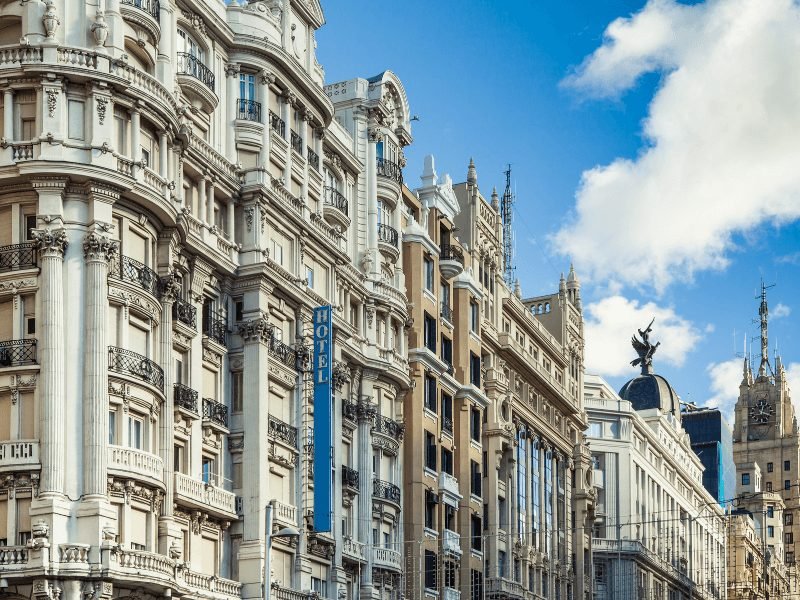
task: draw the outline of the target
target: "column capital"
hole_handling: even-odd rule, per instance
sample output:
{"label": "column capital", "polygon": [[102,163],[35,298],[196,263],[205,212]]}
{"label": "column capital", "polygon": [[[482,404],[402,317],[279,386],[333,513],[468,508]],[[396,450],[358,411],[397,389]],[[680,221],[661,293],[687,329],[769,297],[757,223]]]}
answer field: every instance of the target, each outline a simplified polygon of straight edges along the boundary
{"label": "column capital", "polygon": [[285,103],[293,105],[297,102],[297,95],[293,92],[289,90],[285,90],[280,94],[279,99]]}
{"label": "column capital", "polygon": [[225,73],[227,77],[234,77],[238,76],[241,71],[241,65],[238,63],[227,63],[225,66]]}
{"label": "column capital", "polygon": [[262,311],[258,317],[238,324],[238,332],[245,342],[260,341],[268,344],[273,335],[274,327],[268,320],[268,315]]}
{"label": "column capital", "polygon": [[161,299],[163,304],[171,304],[177,299],[181,291],[181,285],[176,275],[175,271],[171,269],[164,277],[162,277],[160,282],[161,286]]}
{"label": "column capital", "polygon": [[119,243],[109,237],[104,229],[93,229],[88,232],[83,241],[83,249],[86,262],[102,262],[107,263],[115,257],[119,248]]}
{"label": "column capital", "polygon": [[62,258],[65,252],[69,242],[65,228],[44,228],[32,230],[32,234],[35,240],[37,248],[43,257],[51,257]]}
{"label": "column capital", "polygon": [[271,71],[266,69],[260,72],[260,80],[262,84],[269,85],[274,84],[276,80],[276,75]]}

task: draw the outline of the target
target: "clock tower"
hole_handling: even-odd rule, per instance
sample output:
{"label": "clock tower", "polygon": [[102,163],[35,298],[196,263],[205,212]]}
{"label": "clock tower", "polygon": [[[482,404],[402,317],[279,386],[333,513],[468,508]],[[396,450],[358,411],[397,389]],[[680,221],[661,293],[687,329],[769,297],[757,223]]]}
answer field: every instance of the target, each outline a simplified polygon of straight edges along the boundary
{"label": "clock tower", "polygon": [[[748,359],[744,359],[743,376],[736,405],[733,444],[734,461],[737,467],[737,495],[746,492],[775,492],[784,499],[784,540],[767,541],[768,546],[772,546],[773,556],[786,562],[787,566],[794,567],[800,556],[800,544],[795,551],[796,542],[800,543],[800,483],[798,476],[800,464],[800,444],[797,421],[791,399],[786,373],[780,357],[776,357],[774,366],[770,363],[768,351],[768,309],[766,287],[762,284],[759,309],[761,340],[760,364],[755,374]],[[775,556],[781,542],[785,542],[782,556]],[[751,472],[757,466],[760,475]],[[761,489],[753,489],[756,484]]]}

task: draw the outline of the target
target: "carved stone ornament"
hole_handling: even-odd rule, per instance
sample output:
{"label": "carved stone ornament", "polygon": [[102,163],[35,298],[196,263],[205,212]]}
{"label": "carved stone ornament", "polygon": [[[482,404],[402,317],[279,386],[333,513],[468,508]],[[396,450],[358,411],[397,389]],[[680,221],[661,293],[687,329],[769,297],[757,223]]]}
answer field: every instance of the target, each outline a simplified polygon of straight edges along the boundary
{"label": "carved stone ornament", "polygon": [[259,1],[249,1],[244,7],[245,10],[260,14],[270,18],[278,22],[280,22],[283,13],[284,1],[282,0],[261,0]]}
{"label": "carved stone ornament", "polygon": [[332,373],[332,382],[336,391],[340,391],[344,384],[350,382],[350,374],[349,369],[346,364],[336,361],[338,362],[334,362]]}
{"label": "carved stone ornament", "polygon": [[104,97],[96,97],[96,108],[100,126],[103,125],[106,117],[107,107],[109,99]]}
{"label": "carved stone ornament", "polygon": [[59,93],[58,89],[46,89],[48,113],[48,117],[54,117],[55,111],[57,107],[57,101]]}
{"label": "carved stone ornament", "polygon": [[262,84],[269,85],[274,84],[276,80],[276,75],[272,72],[268,70],[263,70],[260,75],[260,79]]}
{"label": "carved stone ornament", "polygon": [[93,230],[87,233],[83,242],[83,250],[86,261],[102,261],[107,263],[115,257],[119,249],[119,245],[117,241],[113,240],[108,236]]}
{"label": "carved stone ornament", "polygon": [[368,130],[368,137],[370,142],[377,142],[381,140],[381,134],[379,129],[375,127],[370,127]]}
{"label": "carved stone ornament", "polygon": [[174,302],[178,297],[181,291],[181,285],[174,270],[171,270],[167,275],[161,278],[161,296],[163,302]]}
{"label": "carved stone ornament", "polygon": [[241,65],[238,63],[227,63],[225,66],[225,73],[227,77],[237,77],[241,70]]}
{"label": "carved stone ornament", "polygon": [[45,5],[45,11],[42,20],[45,30],[47,39],[54,39],[56,31],[61,22],[57,15],[57,12],[55,4],[55,0],[46,0]]}
{"label": "carved stone ornament", "polygon": [[239,324],[238,329],[239,335],[246,341],[261,341],[265,343],[269,343],[275,326],[269,323],[267,314],[262,312],[260,316],[256,318]]}
{"label": "carved stone ornament", "polygon": [[97,47],[103,47],[108,35],[109,27],[105,20],[104,11],[97,10],[94,22],[91,27],[91,33],[93,34]]}
{"label": "carved stone ornament", "polygon": [[38,229],[32,231],[36,244],[38,250],[43,257],[55,257],[62,258],[68,245],[68,237],[65,229],[61,228],[56,229],[46,228]]}
{"label": "carved stone ornament", "polygon": [[246,223],[247,227],[247,232],[252,231],[252,227],[254,219],[255,207],[253,206],[249,206],[244,209]]}

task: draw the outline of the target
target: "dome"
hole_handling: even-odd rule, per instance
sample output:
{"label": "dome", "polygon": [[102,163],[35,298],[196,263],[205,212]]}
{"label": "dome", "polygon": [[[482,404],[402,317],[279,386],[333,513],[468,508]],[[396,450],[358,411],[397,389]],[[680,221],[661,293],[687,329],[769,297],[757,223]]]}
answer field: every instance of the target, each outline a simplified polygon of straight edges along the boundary
{"label": "dome", "polygon": [[679,418],[680,412],[679,396],[666,379],[660,375],[649,373],[645,373],[625,383],[619,393],[621,398],[631,402],[632,407],[635,411],[658,408],[665,412],[670,412]]}

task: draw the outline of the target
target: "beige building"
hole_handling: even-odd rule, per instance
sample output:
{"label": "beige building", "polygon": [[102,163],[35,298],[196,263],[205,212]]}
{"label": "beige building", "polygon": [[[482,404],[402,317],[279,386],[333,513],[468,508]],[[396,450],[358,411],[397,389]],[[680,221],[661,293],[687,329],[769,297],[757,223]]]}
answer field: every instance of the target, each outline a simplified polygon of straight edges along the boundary
{"label": "beige building", "polygon": [[[2,109],[0,155],[0,466],[0,584],[5,594],[37,599],[122,598],[259,598],[264,590],[266,505],[272,505],[273,529],[292,528],[298,535],[273,540],[267,590],[285,600],[303,596],[397,598],[401,588],[403,526],[400,481],[402,397],[409,384],[404,326],[408,318],[399,240],[403,149],[410,142],[409,107],[402,84],[391,72],[324,87],[324,71],[315,58],[315,32],[325,21],[317,0],[226,2],[219,0],[50,0],[4,4],[0,12]],[[312,469],[313,413],[309,367],[311,309],[327,302],[335,306],[335,446],[333,450],[333,532],[313,532],[313,479]]]}
{"label": "beige building", "polygon": [[497,193],[487,202],[478,189],[476,168],[471,161],[465,183],[453,185],[447,175],[439,179],[431,157],[427,158],[420,188],[407,200],[409,219],[404,231],[404,261],[414,324],[409,334],[409,359],[415,384],[406,400],[405,511],[425,518],[411,519],[406,529],[407,572],[420,574],[407,579],[406,595],[415,598],[442,596],[446,598],[590,598],[589,528],[592,520],[593,495],[589,453],[582,441],[586,423],[582,405],[583,337],[579,282],[572,271],[555,294],[523,300],[519,289],[511,290],[502,277],[502,233]]}

